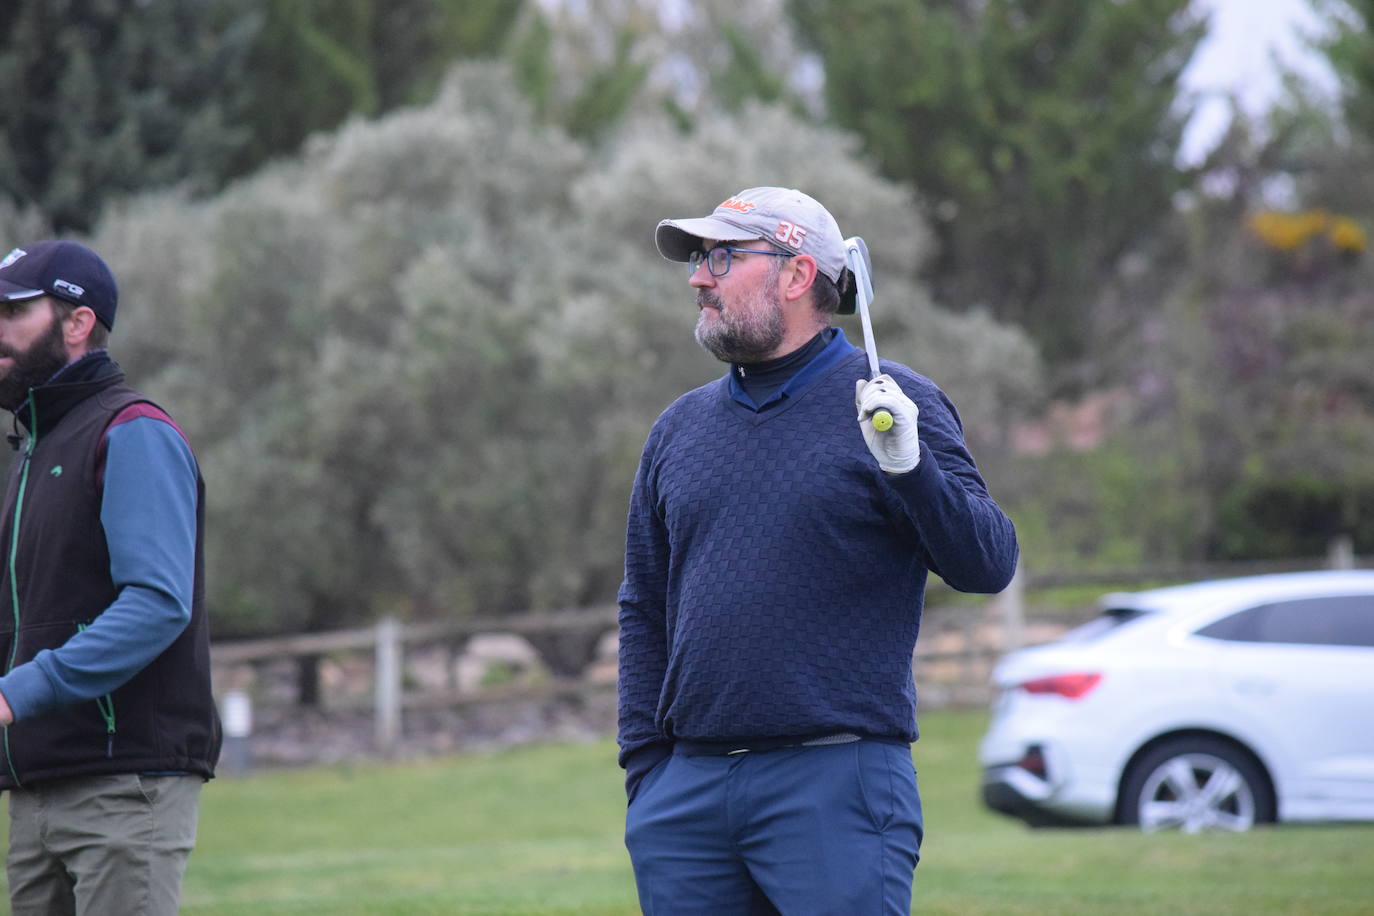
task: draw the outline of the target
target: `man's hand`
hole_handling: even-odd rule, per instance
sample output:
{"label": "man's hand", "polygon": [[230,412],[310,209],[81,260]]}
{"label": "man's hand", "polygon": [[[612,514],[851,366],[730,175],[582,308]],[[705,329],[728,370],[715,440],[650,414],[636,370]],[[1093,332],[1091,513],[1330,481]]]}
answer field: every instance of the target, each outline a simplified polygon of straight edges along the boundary
{"label": "man's hand", "polygon": [[[905,394],[890,376],[882,374],[869,381],[861,379],[857,381],[855,399],[860,427],[869,449],[876,459],[880,468],[890,474],[904,474],[915,468],[921,459],[917,430],[918,408]],[[891,429],[881,433],[874,428],[871,414],[880,408],[888,410],[894,420]]]}
{"label": "man's hand", "polygon": [[0,695],[0,726],[7,726],[13,723],[14,717],[11,709],[7,701],[1,693]]}

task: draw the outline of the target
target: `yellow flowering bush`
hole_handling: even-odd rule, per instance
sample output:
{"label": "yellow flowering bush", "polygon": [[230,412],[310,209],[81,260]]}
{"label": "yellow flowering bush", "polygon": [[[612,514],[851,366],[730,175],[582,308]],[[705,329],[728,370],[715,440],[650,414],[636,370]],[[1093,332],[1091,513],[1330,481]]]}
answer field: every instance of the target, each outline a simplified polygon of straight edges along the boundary
{"label": "yellow flowering bush", "polygon": [[1330,240],[1339,251],[1357,253],[1365,250],[1367,242],[1367,236],[1363,229],[1351,219],[1346,217],[1334,217],[1327,232]]}
{"label": "yellow flowering bush", "polygon": [[1324,239],[1341,252],[1352,254],[1362,252],[1368,243],[1366,233],[1356,222],[1348,217],[1329,214],[1324,208],[1292,213],[1266,210],[1254,214],[1247,223],[1251,233],[1265,245],[1280,252],[1298,252],[1316,239]]}

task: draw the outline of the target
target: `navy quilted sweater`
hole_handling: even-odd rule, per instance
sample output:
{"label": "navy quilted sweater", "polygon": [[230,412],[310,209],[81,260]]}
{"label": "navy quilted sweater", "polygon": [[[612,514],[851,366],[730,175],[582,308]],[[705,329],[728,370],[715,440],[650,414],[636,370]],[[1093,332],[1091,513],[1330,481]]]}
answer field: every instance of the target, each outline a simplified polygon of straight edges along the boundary
{"label": "navy quilted sweater", "polygon": [[991,498],[963,442],[961,424],[953,405],[931,381],[894,362],[881,365],[919,407],[920,464],[905,476],[884,475],[867,449],[855,418],[854,386],[867,372],[866,357],[840,334],[764,410],[757,410],[730,375],[681,396],[661,415],[649,434],[635,480],[628,519],[625,576],[620,592],[619,756],[633,784],[678,738],[703,741],[812,736],[847,730],[912,742],[917,734],[911,661],[921,617],[927,569],[963,591],[996,592],[1007,586],[1018,552],[1013,526]]}

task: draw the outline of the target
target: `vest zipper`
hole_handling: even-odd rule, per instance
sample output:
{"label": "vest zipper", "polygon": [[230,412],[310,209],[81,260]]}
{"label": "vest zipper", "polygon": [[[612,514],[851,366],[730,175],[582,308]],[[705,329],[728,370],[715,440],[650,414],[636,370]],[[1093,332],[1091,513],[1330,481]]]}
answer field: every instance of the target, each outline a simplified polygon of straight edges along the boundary
{"label": "vest zipper", "polygon": [[[106,756],[111,759],[113,755],[113,742],[116,731],[116,720],[112,694],[107,694],[101,697],[96,698],[96,704],[106,724],[107,746]],[[86,623],[78,623],[78,632],[83,631],[90,625]]]}
{"label": "vest zipper", "polygon": [[[36,403],[31,388],[28,395],[28,404],[30,409],[31,431],[25,450],[21,471],[12,525],[11,539],[8,555],[8,566],[14,627],[10,654],[6,664],[6,674],[13,670],[19,644],[21,612],[16,574],[16,560],[19,534],[27,482],[32,454],[37,441],[38,423]],[[22,784],[14,765],[10,748],[10,729],[8,725],[4,727],[4,741],[7,766],[17,786]]]}

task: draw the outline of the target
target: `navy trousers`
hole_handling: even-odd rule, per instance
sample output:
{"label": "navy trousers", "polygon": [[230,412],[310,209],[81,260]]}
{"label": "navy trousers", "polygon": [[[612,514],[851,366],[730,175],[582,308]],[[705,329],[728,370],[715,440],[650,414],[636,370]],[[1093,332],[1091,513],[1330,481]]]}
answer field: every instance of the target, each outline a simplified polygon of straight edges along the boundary
{"label": "navy trousers", "polygon": [[912,881],[923,833],[921,806],[909,747],[865,740],[845,744],[720,755],[691,756],[677,751],[647,775],[627,813],[626,837],[642,909],[647,916],[775,914],[790,916],[910,914]]}

